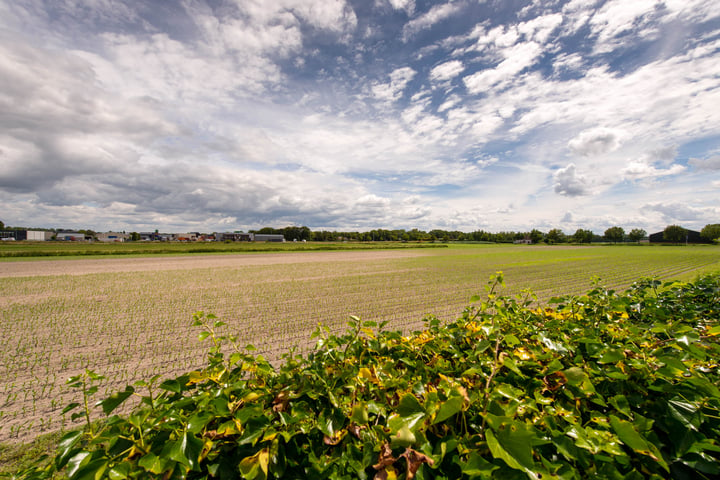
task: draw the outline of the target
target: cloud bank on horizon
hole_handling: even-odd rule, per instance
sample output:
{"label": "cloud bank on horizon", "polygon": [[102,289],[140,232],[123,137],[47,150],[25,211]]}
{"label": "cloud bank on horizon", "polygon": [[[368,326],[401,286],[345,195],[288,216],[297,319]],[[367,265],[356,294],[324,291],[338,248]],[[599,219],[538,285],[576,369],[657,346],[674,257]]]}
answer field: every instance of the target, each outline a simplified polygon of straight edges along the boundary
{"label": "cloud bank on horizon", "polygon": [[590,229],[600,233],[612,225],[656,231],[671,223],[695,229],[720,221],[720,2],[713,0],[454,0],[436,3],[419,0],[134,0],[0,0],[0,215],[5,224],[107,230],[223,231],[304,224],[312,229],[363,230],[382,228],[472,230]]}

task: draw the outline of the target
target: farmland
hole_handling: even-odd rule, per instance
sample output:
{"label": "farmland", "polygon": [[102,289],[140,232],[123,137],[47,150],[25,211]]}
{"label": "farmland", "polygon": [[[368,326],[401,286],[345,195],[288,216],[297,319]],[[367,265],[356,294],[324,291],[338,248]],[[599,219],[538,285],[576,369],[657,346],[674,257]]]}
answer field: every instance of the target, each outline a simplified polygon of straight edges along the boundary
{"label": "farmland", "polygon": [[620,288],[643,276],[689,279],[701,273],[720,270],[720,253],[716,247],[639,247],[635,246],[543,247],[484,245],[459,245],[441,249],[305,252],[269,254],[36,261],[0,263],[0,316],[5,345],[0,356],[0,440],[23,440],[40,431],[58,429],[64,424],[60,411],[76,395],[65,388],[65,380],[89,367],[109,378],[104,388],[109,392],[140,379],[181,373],[204,365],[206,346],[196,341],[197,331],[190,326],[193,312],[212,312],[228,324],[228,332],[238,335],[243,344],[254,344],[259,352],[274,362],[294,344],[301,352],[311,347],[310,333],[320,322],[338,332],[351,314],[368,320],[389,321],[389,328],[409,330],[419,327],[427,314],[446,320],[457,318],[471,295],[478,293],[491,273],[504,270],[508,294],[529,288],[541,298],[587,291],[596,275],[607,287]]}

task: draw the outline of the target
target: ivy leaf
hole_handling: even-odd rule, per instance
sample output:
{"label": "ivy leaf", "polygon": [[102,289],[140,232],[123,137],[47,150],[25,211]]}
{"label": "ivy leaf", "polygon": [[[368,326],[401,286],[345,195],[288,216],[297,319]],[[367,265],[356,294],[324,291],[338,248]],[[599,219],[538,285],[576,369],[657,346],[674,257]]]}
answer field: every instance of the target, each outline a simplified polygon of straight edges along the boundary
{"label": "ivy leaf", "polygon": [[432,423],[432,424],[436,424],[444,421],[461,411],[463,406],[464,399],[460,396],[450,396],[446,402],[442,403]]}
{"label": "ivy leaf", "polygon": [[58,470],[65,466],[69,459],[79,452],[75,447],[79,439],[82,438],[82,431],[71,431],[62,437],[58,445],[57,453],[55,460],[55,465]]}
{"label": "ivy leaf", "polygon": [[150,452],[145,455],[138,461],[138,465],[146,471],[153,474],[157,475],[161,474],[164,470],[164,461],[154,453]]}
{"label": "ivy leaf", "polygon": [[402,396],[399,403],[398,407],[396,411],[402,417],[406,417],[418,413],[425,413],[425,410],[414,395],[409,393]]}
{"label": "ivy leaf", "polygon": [[611,415],[610,418],[610,423],[613,429],[623,443],[636,452],[649,457],[653,460],[658,463],[667,471],[669,471],[668,465],[655,445],[645,439],[638,431],[632,423]]}
{"label": "ivy leaf", "polygon": [[269,460],[270,456],[268,448],[264,448],[253,455],[242,459],[239,465],[239,469],[244,478],[250,480],[263,480],[267,478]]}
{"label": "ivy leaf", "polygon": [[134,388],[131,386],[126,386],[125,390],[120,392],[116,392],[109,397],[97,403],[97,405],[101,406],[103,411],[105,415],[109,415],[113,411],[135,392]]}

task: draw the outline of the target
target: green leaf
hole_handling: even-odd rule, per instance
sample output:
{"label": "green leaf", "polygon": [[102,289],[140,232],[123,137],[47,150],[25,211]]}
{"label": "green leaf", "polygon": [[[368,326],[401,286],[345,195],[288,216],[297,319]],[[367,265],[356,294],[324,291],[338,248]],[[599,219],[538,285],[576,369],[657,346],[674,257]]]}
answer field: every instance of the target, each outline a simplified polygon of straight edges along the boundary
{"label": "green leaf", "polygon": [[650,442],[640,434],[632,423],[622,420],[617,417],[610,415],[610,423],[613,429],[623,443],[636,452],[649,457],[660,464],[666,471],[669,471],[668,465],[655,445]]}
{"label": "green leaf", "polygon": [[412,445],[416,442],[416,438],[415,434],[411,431],[407,424],[404,424],[396,433],[395,435],[391,435],[391,442],[390,444],[392,448],[401,447],[408,447]]}
{"label": "green leaf", "polygon": [[572,367],[567,369],[563,372],[567,380],[568,384],[578,388],[583,393],[586,395],[595,394],[595,389],[586,372],[581,367]]}
{"label": "green leaf", "polygon": [[453,395],[448,398],[448,400],[442,403],[432,423],[433,424],[437,424],[442,422],[446,420],[454,415],[458,413],[462,410],[464,400],[462,396]]}
{"label": "green leaf", "polygon": [[109,415],[113,411],[133,394],[135,390],[132,386],[126,386],[125,390],[120,392],[116,392],[109,397],[97,403],[97,405],[101,406],[103,411],[105,415]]}
{"label": "green leaf", "polygon": [[614,407],[621,413],[630,419],[632,419],[632,414],[629,403],[627,399],[624,395],[617,395],[610,398],[608,402]]}
{"label": "green leaf", "polygon": [[339,431],[344,427],[345,418],[339,410],[335,409],[325,409],[320,414],[317,421],[317,427],[323,434],[329,437],[334,438]]}
{"label": "green leaf", "polygon": [[164,463],[162,459],[153,453],[148,453],[138,460],[138,465],[146,471],[153,474],[157,475],[161,474],[164,470]]}
{"label": "green leaf", "polygon": [[366,424],[369,420],[368,415],[368,409],[366,404],[362,403],[356,403],[353,407],[351,413],[351,420],[356,423],[360,425]]}
{"label": "green leaf", "polygon": [[188,432],[195,434],[199,433],[214,417],[214,413],[207,411],[200,411],[194,415],[188,420],[187,424],[187,428]]}
{"label": "green leaf", "polygon": [[563,354],[564,354],[569,352],[568,348],[560,342],[552,339],[543,332],[541,332],[538,336],[543,343],[549,350]]}
{"label": "green leaf", "polygon": [[461,469],[464,474],[472,478],[473,477],[490,478],[493,471],[501,468],[489,462],[482,457],[479,453],[470,451],[467,462],[461,463]]}
{"label": "green leaf", "polygon": [[409,393],[402,396],[396,411],[402,417],[406,417],[418,413],[425,413],[425,409],[419,402],[415,395]]}
{"label": "green leaf", "polygon": [[243,458],[240,462],[239,469],[244,478],[248,480],[263,480],[267,478],[269,459],[270,456],[268,448],[264,448],[252,456]]}
{"label": "green leaf", "polygon": [[168,443],[162,453],[171,459],[193,470],[197,468],[200,454],[202,450],[203,444],[202,440],[197,438],[189,432],[184,432],[180,439]]}
{"label": "green leaf", "polygon": [[98,480],[102,477],[106,470],[108,461],[107,458],[99,458],[93,460],[82,466],[76,471],[74,475],[68,477],[71,480]]}
{"label": "green leaf", "polygon": [[57,469],[63,468],[71,457],[76,454],[79,450],[74,448],[78,441],[82,438],[83,434],[82,431],[71,431],[62,437],[58,444],[57,450],[58,452],[55,459],[55,464]]}
{"label": "green leaf", "polygon": [[537,472],[536,467],[533,461],[531,444],[532,436],[527,434],[527,432],[524,428],[510,432],[509,424],[503,424],[502,428],[497,435],[490,428],[486,432],[486,438],[489,449],[494,457],[502,460],[509,466],[514,469],[523,471],[529,474],[533,474]]}
{"label": "green leaf", "polygon": [[80,405],[78,402],[73,402],[69,404],[62,410],[61,414],[63,415],[68,412],[74,409]]}
{"label": "green leaf", "polygon": [[85,465],[90,462],[91,458],[91,453],[87,451],[81,451],[70,458],[67,463],[67,472],[68,478],[72,479],[75,474]]}
{"label": "green leaf", "polygon": [[620,349],[610,348],[605,350],[602,355],[598,361],[598,363],[605,364],[612,363],[616,363],[620,361],[625,360],[625,353]]}
{"label": "green leaf", "polygon": [[127,479],[131,472],[131,465],[128,461],[126,461],[116,464],[116,465],[108,471],[108,476],[110,480],[123,480]]}

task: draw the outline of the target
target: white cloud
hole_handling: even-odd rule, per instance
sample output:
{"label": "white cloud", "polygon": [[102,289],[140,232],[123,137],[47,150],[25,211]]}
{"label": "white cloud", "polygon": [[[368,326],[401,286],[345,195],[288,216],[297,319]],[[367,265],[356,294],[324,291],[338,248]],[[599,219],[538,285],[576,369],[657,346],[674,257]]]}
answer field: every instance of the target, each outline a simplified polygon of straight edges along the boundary
{"label": "white cloud", "polygon": [[459,13],[465,5],[461,2],[450,2],[433,6],[429,11],[409,21],[403,28],[403,41],[407,41],[413,36],[423,30],[430,29],[433,25]]}
{"label": "white cloud", "polygon": [[434,67],[431,71],[429,76],[431,81],[440,82],[452,80],[464,70],[464,66],[462,62],[458,60],[450,60]]}
{"label": "white cloud", "polygon": [[594,156],[612,152],[619,149],[621,133],[608,128],[600,127],[596,128],[585,130],[568,142],[568,146],[574,154],[584,156]]}
{"label": "white cloud", "polygon": [[506,49],[502,52],[504,59],[499,65],[492,69],[483,70],[474,74],[466,76],[463,80],[469,92],[473,94],[483,93],[494,88],[501,88],[514,79],[514,77],[528,67],[534,64],[537,59],[542,52],[541,46],[534,42],[527,42],[518,44]]}
{"label": "white cloud", "polygon": [[372,92],[375,98],[388,102],[393,102],[399,99],[402,95],[409,82],[414,78],[417,72],[409,67],[403,67],[397,69],[390,73],[390,83],[377,83],[372,86]]}
{"label": "white cloud", "polygon": [[572,163],[563,168],[558,169],[553,175],[554,186],[554,191],[560,195],[572,197],[580,196],[589,194],[590,190],[587,184],[585,177],[577,173],[575,164]]}
{"label": "white cloud", "polygon": [[519,24],[517,28],[519,32],[525,35],[528,40],[533,40],[541,44],[546,43],[555,30],[563,23],[563,15],[559,13],[555,13],[537,17],[529,21]]}
{"label": "white cloud", "polygon": [[388,0],[391,6],[396,10],[404,10],[408,15],[412,15],[414,13],[415,5],[415,0]]}
{"label": "white cloud", "polygon": [[659,169],[643,161],[630,161],[627,166],[620,171],[623,178],[635,180],[660,177],[674,175],[678,174],[684,171],[685,167],[676,164],[667,169]]}
{"label": "white cloud", "polygon": [[461,98],[457,95],[451,95],[445,99],[445,100],[437,109],[438,112],[443,112],[452,108],[461,102]]}

